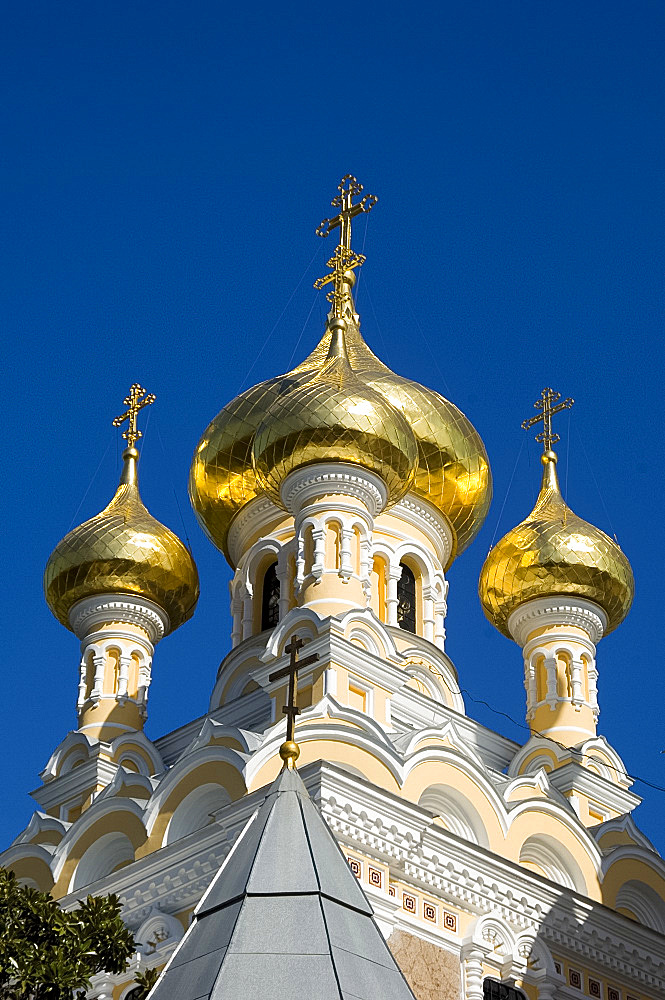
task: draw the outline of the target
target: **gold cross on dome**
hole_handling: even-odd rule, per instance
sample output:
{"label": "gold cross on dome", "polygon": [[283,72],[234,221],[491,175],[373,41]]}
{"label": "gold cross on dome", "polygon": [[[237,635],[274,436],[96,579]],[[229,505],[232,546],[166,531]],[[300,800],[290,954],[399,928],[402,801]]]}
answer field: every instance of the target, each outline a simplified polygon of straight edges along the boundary
{"label": "gold cross on dome", "polygon": [[129,393],[124,400],[124,404],[128,407],[127,411],[113,419],[113,426],[118,427],[128,420],[128,428],[122,433],[123,438],[127,440],[129,448],[133,448],[137,440],[143,436],[137,425],[137,417],[139,410],[155,402],[156,396],[152,394],[146,394],[145,390],[139,383],[134,383],[131,387]]}
{"label": "gold cross on dome", "polygon": [[574,399],[568,398],[555,405],[562,395],[551,388],[544,388],[541,393],[541,397],[534,403],[534,407],[541,410],[540,414],[522,422],[522,428],[527,430],[542,420],[543,428],[536,436],[536,441],[543,443],[544,452],[551,451],[553,445],[560,440],[559,434],[552,432],[551,417],[565,409],[570,409],[574,403]]}
{"label": "gold cross on dome", "polygon": [[350,297],[349,287],[345,287],[345,272],[361,266],[365,262],[366,257],[340,245],[336,247],[334,254],[327,262],[327,266],[331,268],[331,272],[315,281],[313,287],[320,289],[330,282],[334,282],[334,289],[326,295],[327,299],[333,306],[333,315],[340,318],[343,314],[344,306]]}
{"label": "gold cross on dome", "polygon": [[280,749],[280,754],[288,767],[292,767],[299,754],[299,749],[294,741],[295,729],[295,720],[300,711],[297,705],[297,679],[298,670],[310,665],[319,659],[319,654],[313,654],[301,660],[298,659],[298,652],[304,645],[304,641],[294,634],[289,643],[285,647],[285,652],[290,653],[290,661],[287,666],[269,675],[269,683],[289,677],[287,700],[287,705],[282,708],[283,713],[287,718],[287,732],[286,741]]}
{"label": "gold cross on dome", "polygon": [[332,207],[339,208],[339,213],[335,217],[323,219],[316,231],[317,236],[326,237],[336,228],[340,228],[340,245],[347,250],[351,250],[351,221],[357,214],[370,212],[378,201],[378,196],[367,194],[358,202],[353,203],[353,197],[362,194],[363,187],[354,176],[349,174],[343,177],[338,186],[339,193],[331,202]]}

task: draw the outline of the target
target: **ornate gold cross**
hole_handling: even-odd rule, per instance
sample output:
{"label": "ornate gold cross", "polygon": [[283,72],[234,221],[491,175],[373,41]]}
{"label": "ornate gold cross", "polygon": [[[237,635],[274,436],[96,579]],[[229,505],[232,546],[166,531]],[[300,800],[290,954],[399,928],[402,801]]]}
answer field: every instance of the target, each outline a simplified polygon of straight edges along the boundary
{"label": "ornate gold cross", "polygon": [[363,187],[353,175],[345,175],[337,186],[340,193],[331,200],[331,206],[340,209],[338,215],[332,218],[323,219],[316,231],[317,236],[326,237],[336,228],[340,228],[340,245],[347,250],[351,250],[351,221],[357,214],[370,212],[378,201],[378,196],[366,194],[359,202],[353,203],[353,197],[362,194]]}
{"label": "ornate gold cross", "polygon": [[327,261],[327,265],[332,271],[314,282],[314,287],[320,289],[330,282],[334,282],[334,289],[326,294],[327,300],[333,305],[333,316],[342,317],[345,305],[350,297],[349,287],[345,287],[345,272],[361,266],[365,262],[366,257],[344,247],[340,244],[336,248],[332,257]]}
{"label": "ornate gold cross", "polygon": [[541,398],[534,403],[534,407],[543,411],[537,415],[521,423],[523,429],[527,430],[542,420],[544,429],[536,435],[536,441],[543,443],[544,452],[552,451],[552,445],[560,440],[559,434],[552,432],[551,420],[553,415],[566,409],[570,409],[574,403],[574,398],[567,398],[557,405],[553,406],[560,398],[561,394],[550,388],[544,388],[541,393]]}
{"label": "ornate gold cross", "polygon": [[145,395],[145,390],[139,383],[134,383],[131,387],[129,393],[124,400],[124,404],[128,407],[127,411],[113,419],[113,426],[118,427],[128,420],[128,427],[123,433],[123,438],[127,440],[129,448],[133,448],[137,440],[143,436],[141,431],[137,427],[137,417],[139,410],[155,402],[156,396],[152,394]]}
{"label": "ornate gold cross", "polygon": [[299,749],[294,739],[295,731],[295,720],[300,711],[297,705],[297,676],[298,670],[315,662],[319,659],[319,654],[313,654],[303,660],[298,660],[298,652],[304,645],[304,641],[294,634],[289,643],[285,647],[285,652],[290,653],[290,661],[287,666],[275,672],[269,676],[269,683],[288,677],[289,681],[287,700],[288,704],[281,709],[287,718],[287,739],[280,749],[280,753],[287,766],[292,766],[299,754]]}

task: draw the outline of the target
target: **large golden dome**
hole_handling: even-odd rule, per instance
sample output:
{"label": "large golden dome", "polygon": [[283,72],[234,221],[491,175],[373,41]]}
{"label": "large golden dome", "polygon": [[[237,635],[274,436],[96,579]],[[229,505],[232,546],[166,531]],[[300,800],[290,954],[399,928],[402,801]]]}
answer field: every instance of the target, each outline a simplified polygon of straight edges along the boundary
{"label": "large golden dome", "polygon": [[128,594],[150,599],[168,614],[171,632],[192,616],[198,599],[199,589],[197,569],[191,555],[176,535],[149,514],[139,495],[137,471],[138,450],[130,446],[123,454],[124,468],[117,491],[105,509],[67,534],[53,551],[46,566],[44,584],[47,603],[60,622],[70,629],[69,611],[79,600],[101,594]]}
{"label": "large golden dome", "polygon": [[359,465],[381,477],[387,487],[389,504],[396,502],[407,492],[413,481],[417,458],[417,450],[413,434],[405,418],[377,391],[368,386],[351,368],[345,344],[344,322],[333,330],[327,359],[315,373],[297,379],[288,391],[284,391],[271,403],[255,435],[252,451],[253,465],[259,484],[275,502],[280,503],[280,487],[288,475],[297,468],[317,462],[343,461]]}
{"label": "large golden dome", "polygon": [[[491,475],[487,456],[480,437],[466,417],[456,407],[434,391],[393,373],[366,345],[355,321],[347,319],[344,334],[347,362],[355,379],[353,385],[366,395],[368,388],[381,397],[387,406],[394,432],[400,424],[395,423],[394,411],[401,413],[409,426],[417,448],[415,474],[407,472],[404,485],[389,485],[392,502],[408,488],[431,503],[444,514],[452,529],[454,542],[451,560],[473,540],[485,518],[491,498]],[[298,440],[298,450],[306,440],[299,433],[284,439],[281,455],[268,458],[265,450],[269,411],[275,416],[279,400],[295,400],[301,392],[310,399],[328,390],[320,375],[328,362],[334,332],[329,325],[321,341],[305,360],[290,372],[249,389],[226,406],[208,427],[196,450],[190,474],[190,496],[198,518],[213,543],[228,555],[227,537],[230,524],[239,510],[266,487],[274,498],[278,492],[277,482],[269,468],[282,471],[296,467],[288,448]],[[357,461],[346,437],[338,456],[327,450],[327,460]],[[321,438],[331,444],[334,421],[324,422]],[[389,452],[396,446],[405,456],[404,445],[393,437]],[[255,446],[254,437],[262,426],[262,440]],[[258,482],[252,459],[252,450],[262,483]],[[322,456],[302,458],[297,462],[322,460]],[[388,473],[385,467],[377,472],[385,478]],[[403,476],[400,459],[398,478]]]}
{"label": "large golden dome", "polygon": [[480,575],[479,592],[484,612],[497,629],[510,638],[507,621],[514,610],[530,599],[555,595],[578,596],[599,605],[608,617],[607,633],[617,627],[628,613],[634,595],[634,581],[630,564],[618,545],[603,532],[574,514],[566,504],[561,494],[556,471],[556,454],[548,450],[542,457],[544,468],[542,486],[535,506],[528,518],[504,536],[488,555]]}

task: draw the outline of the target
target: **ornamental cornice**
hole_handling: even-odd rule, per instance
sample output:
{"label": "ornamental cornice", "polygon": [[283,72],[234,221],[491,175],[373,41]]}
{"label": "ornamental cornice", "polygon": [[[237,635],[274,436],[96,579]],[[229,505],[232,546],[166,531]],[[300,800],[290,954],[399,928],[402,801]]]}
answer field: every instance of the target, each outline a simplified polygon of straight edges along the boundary
{"label": "ornamental cornice", "polygon": [[145,598],[137,598],[119,594],[103,594],[83,599],[74,604],[69,613],[70,625],[79,639],[84,639],[99,626],[116,622],[138,626],[146,632],[154,646],[167,634],[170,628],[169,618],[165,611],[153,602]]}
{"label": "ornamental cornice", "polygon": [[301,511],[304,505],[325,494],[338,494],[350,496],[362,502],[372,517],[376,517],[385,506],[388,497],[387,488],[380,478],[367,470],[344,463],[317,463],[292,471],[281,486],[280,495],[285,508],[294,516]]}
{"label": "ornamental cornice", "polygon": [[453,539],[451,528],[445,518],[433,505],[411,493],[409,493],[397,503],[391,507],[390,513],[402,519],[412,526],[417,528],[431,540],[437,551],[437,555],[442,565],[447,566],[452,551]]}
{"label": "ornamental cornice", "polygon": [[233,520],[229,529],[227,540],[228,551],[233,567],[237,566],[247,546],[248,541],[253,535],[262,536],[268,533],[269,528],[284,519],[284,512],[271,500],[263,495],[253,499],[240,510]]}
{"label": "ornamental cornice", "polygon": [[580,598],[553,595],[548,597],[536,598],[525,603],[511,613],[508,620],[508,628],[515,641],[522,647],[526,644],[528,638],[536,629],[553,625],[566,625],[580,628],[587,634],[594,645],[601,639],[607,627],[607,616],[600,606]]}

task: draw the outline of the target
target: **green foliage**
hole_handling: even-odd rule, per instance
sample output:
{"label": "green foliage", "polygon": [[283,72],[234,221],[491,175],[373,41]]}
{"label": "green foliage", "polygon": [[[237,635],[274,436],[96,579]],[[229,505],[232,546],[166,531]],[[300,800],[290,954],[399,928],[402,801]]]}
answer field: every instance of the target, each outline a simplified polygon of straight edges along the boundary
{"label": "green foliage", "polygon": [[[135,948],[134,939],[120,917],[120,902],[116,895],[101,897],[88,896],[75,911],[65,912],[49,894],[19,885],[13,872],[0,868],[0,1000],[70,1000],[87,989],[92,975],[99,972],[122,973]],[[135,999],[140,1000],[148,992],[143,981],[137,989],[146,991]]]}

